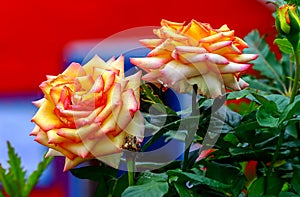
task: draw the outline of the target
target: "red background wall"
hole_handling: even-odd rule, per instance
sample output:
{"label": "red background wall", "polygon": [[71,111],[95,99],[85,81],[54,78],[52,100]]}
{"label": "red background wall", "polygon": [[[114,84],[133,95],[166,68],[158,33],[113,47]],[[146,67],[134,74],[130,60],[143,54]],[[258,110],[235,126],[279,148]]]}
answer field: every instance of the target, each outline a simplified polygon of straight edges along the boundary
{"label": "red background wall", "polygon": [[193,18],[201,22],[208,22],[216,28],[226,23],[230,28],[235,30],[237,36],[243,37],[253,29],[258,28],[261,33],[270,33],[274,32],[273,21],[270,10],[263,3],[256,0],[226,0],[202,1],[198,0],[182,1],[159,0],[143,1],[115,1],[111,0],[105,1],[98,0],[72,1],[53,0],[51,1],[36,1],[28,0],[26,1],[3,1],[0,6],[0,66],[1,70],[0,75],[0,94],[30,92],[38,90],[38,85],[44,80],[46,74],[58,74],[61,70],[64,60],[62,56],[62,52],[65,45],[70,41],[83,39],[104,38],[123,30],[130,28],[141,26],[159,26],[161,18],[180,22],[185,21],[189,22]]}

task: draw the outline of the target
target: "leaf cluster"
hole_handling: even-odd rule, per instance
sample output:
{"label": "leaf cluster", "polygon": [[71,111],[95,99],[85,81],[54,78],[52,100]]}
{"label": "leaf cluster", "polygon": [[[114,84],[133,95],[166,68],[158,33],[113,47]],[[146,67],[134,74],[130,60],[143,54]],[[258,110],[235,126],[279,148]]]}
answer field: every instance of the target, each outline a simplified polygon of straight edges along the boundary
{"label": "leaf cluster", "polygon": [[38,182],[38,181],[42,174],[46,169],[51,162],[52,161],[52,157],[46,158],[44,157],[42,161],[38,164],[37,169],[31,173],[28,177],[27,179],[26,175],[26,171],[23,169],[21,159],[17,154],[15,151],[14,147],[11,145],[9,141],[7,141],[8,153],[8,160],[9,168],[7,169],[3,168],[1,164],[0,165],[0,182],[2,186],[3,191],[1,192],[0,190],[0,195],[1,197],[5,195],[7,195],[11,197],[27,197]]}

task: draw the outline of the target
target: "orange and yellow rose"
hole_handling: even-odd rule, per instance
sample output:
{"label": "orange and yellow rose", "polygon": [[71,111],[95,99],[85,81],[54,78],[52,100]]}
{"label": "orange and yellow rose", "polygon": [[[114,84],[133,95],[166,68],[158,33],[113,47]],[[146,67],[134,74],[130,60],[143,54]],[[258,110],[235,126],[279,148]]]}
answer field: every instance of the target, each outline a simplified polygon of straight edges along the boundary
{"label": "orange and yellow rose", "polygon": [[141,68],[147,72],[141,79],[151,82],[158,82],[172,88],[181,93],[191,92],[194,84],[198,84],[198,93],[213,98],[219,96],[225,93],[226,89],[239,90],[249,86],[246,82],[240,78],[242,72],[246,71],[251,66],[248,62],[257,58],[257,54],[242,54],[244,48],[248,47],[247,43],[238,37],[234,36],[234,31],[229,29],[227,25],[224,25],[218,29],[212,28],[210,24],[200,22],[193,20],[188,24],[174,22],[162,20],[160,29],[155,29],[154,34],[159,38],[155,39],[145,39],[141,40],[142,44],[151,49],[147,57],[137,58],[131,58],[131,62],[135,65]]}
{"label": "orange and yellow rose", "polygon": [[57,155],[65,156],[65,166],[64,170],[68,170],[87,160],[96,158],[105,162],[114,167],[118,166],[122,152],[122,146],[125,142],[126,136],[136,136],[139,143],[143,140],[144,125],[142,116],[139,110],[140,106],[139,99],[139,91],[141,72],[125,77],[124,72],[124,57],[121,56],[117,59],[112,58],[106,62],[96,55],[88,62],[82,66],[77,63],[72,63],[63,73],[56,76],[47,76],[47,80],[41,83],[40,87],[45,97],[33,103],[39,108],[32,120],[36,125],[30,135],[35,136],[35,141],[45,146],[49,147],[48,155],[59,156]]}

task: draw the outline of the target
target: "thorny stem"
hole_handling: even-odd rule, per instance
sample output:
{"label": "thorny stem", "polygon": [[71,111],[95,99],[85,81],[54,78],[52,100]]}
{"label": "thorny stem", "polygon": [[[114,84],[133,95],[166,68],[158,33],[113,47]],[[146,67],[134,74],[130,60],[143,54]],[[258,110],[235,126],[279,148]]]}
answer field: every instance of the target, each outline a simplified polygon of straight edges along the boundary
{"label": "thorny stem", "polygon": [[270,176],[271,176],[273,171],[274,165],[278,157],[280,150],[281,147],[283,142],[285,130],[284,128],[280,128],[280,133],[279,138],[277,143],[275,152],[273,157],[272,158],[271,162],[266,174],[264,184],[264,192],[265,196],[267,193],[268,183],[269,178],[270,180]]}
{"label": "thorny stem", "polygon": [[[182,170],[185,171],[187,170],[188,164],[188,159],[191,145],[195,135],[197,129],[196,128],[193,130],[188,131],[185,141],[185,149],[183,162],[182,166]],[[198,86],[196,85],[193,86],[192,99],[192,111],[191,116],[197,115],[197,100],[196,98],[198,90]]]}
{"label": "thorny stem", "polygon": [[297,95],[298,91],[299,84],[300,70],[300,52],[298,51],[297,50],[297,45],[295,46],[293,46],[293,50],[295,59],[295,65],[296,63],[295,68],[296,66],[295,71],[295,76],[294,76],[292,92],[290,99],[290,104],[294,102],[295,96]]}

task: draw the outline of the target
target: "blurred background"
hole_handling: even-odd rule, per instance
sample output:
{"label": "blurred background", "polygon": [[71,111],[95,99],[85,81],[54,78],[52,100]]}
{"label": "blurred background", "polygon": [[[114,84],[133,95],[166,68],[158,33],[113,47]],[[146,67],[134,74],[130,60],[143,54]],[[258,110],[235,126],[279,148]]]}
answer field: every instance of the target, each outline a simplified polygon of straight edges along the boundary
{"label": "blurred background", "polygon": [[[97,0],[75,1],[60,1],[56,0],[46,1],[29,0],[27,1],[3,1],[0,6],[0,136],[0,162],[6,168],[7,154],[6,140],[9,140],[22,160],[24,168],[30,173],[34,170],[46,151],[44,147],[36,143],[29,135],[34,126],[30,121],[37,109],[30,102],[41,98],[42,94],[38,87],[40,83],[46,79],[46,75],[58,75],[72,60],[81,63],[88,53],[96,47],[103,39],[127,30],[133,28],[145,26],[159,26],[161,19],[179,22],[188,22],[192,19],[202,22],[210,23],[215,29],[226,23],[229,28],[235,30],[235,35],[242,38],[254,29],[258,29],[261,34],[267,34],[266,40],[270,42],[275,36],[274,20],[271,14],[274,8],[261,0],[227,0],[201,1],[197,0],[183,1],[160,0],[144,1],[103,1]],[[63,158],[56,158],[43,176],[40,182],[30,196],[72,197],[79,196],[88,196],[89,191],[93,192],[88,182],[74,178],[69,172],[62,172],[64,162]],[[121,45],[130,45],[131,41],[141,39],[137,35],[131,34],[115,40],[111,38],[107,46],[105,57],[117,55],[113,50]]]}

